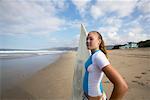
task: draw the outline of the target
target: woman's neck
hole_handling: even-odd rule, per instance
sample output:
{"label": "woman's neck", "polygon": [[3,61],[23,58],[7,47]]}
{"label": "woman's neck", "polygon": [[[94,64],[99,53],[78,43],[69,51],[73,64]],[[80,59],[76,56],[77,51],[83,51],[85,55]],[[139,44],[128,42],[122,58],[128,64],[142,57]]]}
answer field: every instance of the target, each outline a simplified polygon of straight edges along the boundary
{"label": "woman's neck", "polygon": [[92,55],[93,54],[98,50],[100,49],[99,48],[91,50]]}

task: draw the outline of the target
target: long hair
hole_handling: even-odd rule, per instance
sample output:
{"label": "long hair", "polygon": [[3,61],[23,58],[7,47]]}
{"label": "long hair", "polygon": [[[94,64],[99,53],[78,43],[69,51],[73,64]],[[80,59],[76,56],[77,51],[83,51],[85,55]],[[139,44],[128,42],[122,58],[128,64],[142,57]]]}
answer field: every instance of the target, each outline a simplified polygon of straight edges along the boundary
{"label": "long hair", "polygon": [[95,31],[90,31],[97,34],[99,39],[101,40],[101,42],[99,46],[99,49],[104,53],[107,58],[108,58],[107,51],[105,47],[104,41],[101,34],[99,32]]}

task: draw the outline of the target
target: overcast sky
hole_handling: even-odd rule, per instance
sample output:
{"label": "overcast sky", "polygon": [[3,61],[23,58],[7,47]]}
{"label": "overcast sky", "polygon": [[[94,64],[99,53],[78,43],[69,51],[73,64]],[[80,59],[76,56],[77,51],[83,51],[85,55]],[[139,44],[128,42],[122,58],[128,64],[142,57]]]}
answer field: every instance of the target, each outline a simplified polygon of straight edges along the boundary
{"label": "overcast sky", "polygon": [[5,48],[28,49],[38,49],[56,47],[61,46],[65,46],[74,47],[78,45],[78,42],[80,30],[80,23],[84,24],[88,32],[94,30],[101,32],[104,39],[106,45],[120,44],[124,44],[128,42],[138,42],[143,40],[150,39],[150,0],[0,0],[0,38],[1,42],[0,44],[0,48]]}

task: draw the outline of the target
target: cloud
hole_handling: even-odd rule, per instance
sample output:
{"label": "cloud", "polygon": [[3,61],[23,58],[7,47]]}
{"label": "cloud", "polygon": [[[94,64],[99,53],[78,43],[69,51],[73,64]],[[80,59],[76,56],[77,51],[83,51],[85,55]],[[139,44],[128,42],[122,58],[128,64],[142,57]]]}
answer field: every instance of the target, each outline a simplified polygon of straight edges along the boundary
{"label": "cloud", "polygon": [[[104,36],[104,40],[105,40],[107,45],[114,44],[126,44],[128,42],[138,42],[142,40],[145,40],[150,39],[150,34],[149,36],[148,30],[144,30],[144,28],[142,24],[140,24],[141,18],[144,18],[139,16],[137,19],[127,23],[127,24],[125,23],[123,24],[122,20],[118,19],[117,18],[118,22],[116,23],[121,23],[116,25],[115,24],[114,22],[116,22],[115,20],[111,21],[111,18],[105,20],[107,24],[105,25],[107,26],[101,27],[97,30],[99,30],[100,33],[101,31],[103,38]],[[108,20],[109,23],[107,23],[107,20]]]}
{"label": "cloud", "polygon": [[76,7],[82,17],[84,17],[87,12],[88,7],[89,9],[90,3],[92,0],[72,0],[72,2]]}
{"label": "cloud", "polygon": [[104,34],[107,33],[105,34],[110,33],[117,32],[118,30],[118,28],[116,27],[102,27],[98,29],[99,32]]}
{"label": "cloud", "polygon": [[150,38],[150,35],[143,33],[144,34],[130,32],[126,35],[125,35],[123,39],[125,43],[126,41],[126,43],[129,42],[138,42],[144,40],[146,40]]}
{"label": "cloud", "polygon": [[107,46],[108,45],[113,44],[117,44],[122,43],[122,42],[119,32],[118,34],[119,29],[116,27],[103,27],[99,28],[99,31],[102,35]]}
{"label": "cloud", "polygon": [[106,26],[111,26],[119,28],[121,27],[123,22],[122,19],[115,17],[111,16],[113,17],[107,17],[105,23],[108,25]]}
{"label": "cloud", "polygon": [[80,34],[76,34],[78,35],[74,36],[73,40],[72,40],[70,45],[74,47],[76,47],[80,44],[79,43]]}
{"label": "cloud", "polygon": [[[60,11],[63,11],[67,9],[69,5],[67,1],[68,0],[52,0],[48,1],[48,2],[52,1],[51,2],[56,9]],[[57,11],[56,13],[58,13]],[[42,2],[43,2],[43,1],[42,0]]]}
{"label": "cloud", "polygon": [[[5,0],[7,1],[2,0],[4,1],[0,1],[0,19],[1,23],[0,25],[4,27],[1,27],[0,30],[0,34],[46,34],[59,30],[62,25],[64,25],[65,22],[66,21],[56,16],[57,10],[64,7],[64,4],[62,3],[59,4],[51,2],[41,2],[40,0],[38,1],[27,1],[23,0],[19,1],[16,0],[10,1]],[[57,7],[57,8],[54,7],[58,6]]]}
{"label": "cloud", "polygon": [[136,7],[137,0],[131,0],[133,1],[129,0],[123,0],[125,1],[119,0],[114,0],[116,1],[110,0],[105,1],[103,0],[96,0],[98,1],[94,4],[96,5],[92,5],[91,10],[91,17],[92,15],[94,19],[96,19],[100,18],[100,17],[105,15],[108,14],[116,14],[116,16],[121,17],[121,18],[127,16],[128,16],[133,12],[135,7]]}
{"label": "cloud", "polygon": [[146,14],[150,13],[150,1],[148,0],[141,0],[140,2],[139,0],[137,7],[142,13]]}
{"label": "cloud", "polygon": [[144,32],[143,28],[140,26],[135,26],[131,27],[128,31],[128,33],[124,34],[117,34],[116,32],[112,33],[108,33],[108,35],[107,40],[106,40],[108,44],[126,44],[128,42],[140,42],[138,41],[150,39],[150,35],[145,33]]}
{"label": "cloud", "polygon": [[117,32],[111,32],[107,34],[107,39],[106,43],[109,44],[122,44],[122,40],[120,36]]}
{"label": "cloud", "polygon": [[131,28],[131,32],[138,34],[143,33],[143,28],[142,30],[141,26],[135,26]]}
{"label": "cloud", "polygon": [[142,40],[145,40],[150,39],[150,35],[144,32],[143,28],[140,26],[134,26],[130,28],[128,34],[127,33],[125,37],[126,41],[132,41],[130,42],[134,41],[132,42],[138,42]]}
{"label": "cloud", "polygon": [[108,38],[112,39],[113,40],[119,40],[120,39],[117,33],[115,32],[111,32],[109,33],[108,34]]}
{"label": "cloud", "polygon": [[100,8],[94,5],[91,7],[91,15],[92,15],[94,19],[98,19],[100,15],[101,17],[103,15],[103,13]]}

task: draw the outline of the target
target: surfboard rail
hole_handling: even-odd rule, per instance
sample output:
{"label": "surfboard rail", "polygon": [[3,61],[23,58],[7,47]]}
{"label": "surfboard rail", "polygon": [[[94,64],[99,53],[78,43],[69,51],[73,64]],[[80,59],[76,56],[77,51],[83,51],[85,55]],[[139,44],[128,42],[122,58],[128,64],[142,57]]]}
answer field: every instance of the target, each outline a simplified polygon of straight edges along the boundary
{"label": "surfboard rail", "polygon": [[83,91],[82,87],[83,81],[84,72],[85,72],[84,68],[84,64],[90,54],[90,52],[87,48],[86,46],[86,42],[87,32],[83,24],[81,24],[80,35],[80,37],[78,47],[77,53],[75,66],[74,69],[73,83],[72,90],[72,100],[82,100]]}

